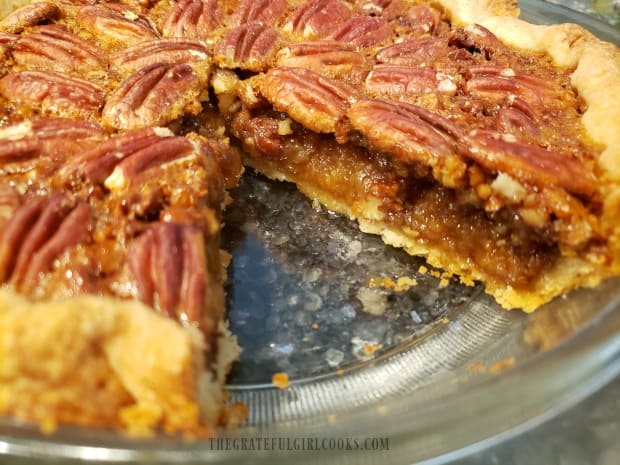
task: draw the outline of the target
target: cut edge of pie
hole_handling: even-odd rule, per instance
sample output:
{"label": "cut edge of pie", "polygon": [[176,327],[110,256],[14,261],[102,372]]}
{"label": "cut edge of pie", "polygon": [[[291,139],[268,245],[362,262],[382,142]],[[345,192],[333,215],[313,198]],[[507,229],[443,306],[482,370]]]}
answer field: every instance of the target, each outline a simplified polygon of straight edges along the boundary
{"label": "cut edge of pie", "polygon": [[[591,287],[620,272],[620,50],[615,46],[600,40],[577,24],[533,25],[517,18],[519,11],[512,1],[478,0],[439,0],[439,4],[446,12],[452,24],[466,28],[475,24],[485,27],[507,45],[525,52],[538,52],[548,54],[559,68],[570,70],[571,84],[587,107],[581,120],[588,137],[602,149],[597,161],[599,172],[597,181],[603,199],[600,225],[607,240],[608,254],[606,261],[599,256],[565,255],[556,258],[551,267],[543,270],[529,289],[516,289],[455,254],[440,241],[419,241],[417,232],[383,220],[385,216],[374,199],[367,202],[363,198],[353,202],[340,196],[338,190],[331,190],[311,176],[303,175],[303,168],[296,168],[295,163],[271,159],[256,151],[256,144],[244,144],[246,164],[273,179],[295,183],[305,195],[322,203],[332,210],[357,221],[363,231],[380,235],[386,243],[406,250],[413,255],[423,256],[430,264],[459,275],[464,283],[483,282],[486,290],[506,309],[519,308],[529,313],[559,295],[581,286]],[[342,172],[351,167],[337,158],[328,154],[341,144],[333,141],[329,147],[323,149],[325,160],[322,165],[342,166]],[[345,180],[343,191],[354,190],[355,184]],[[292,120],[297,119],[291,112],[280,107]],[[362,173],[354,170],[349,178],[354,178]],[[244,98],[245,86],[236,92]]]}

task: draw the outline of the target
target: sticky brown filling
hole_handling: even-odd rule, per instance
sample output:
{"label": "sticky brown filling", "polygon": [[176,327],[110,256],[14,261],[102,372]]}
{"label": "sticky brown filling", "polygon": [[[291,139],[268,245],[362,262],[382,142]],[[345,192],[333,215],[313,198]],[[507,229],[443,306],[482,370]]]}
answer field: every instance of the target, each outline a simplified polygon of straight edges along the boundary
{"label": "sticky brown filling", "polygon": [[378,157],[353,144],[338,144],[333,139],[300,128],[291,135],[277,137],[271,132],[271,146],[278,149],[265,154],[265,127],[270,121],[273,127],[277,127],[279,119],[262,117],[248,118],[238,115],[232,124],[232,133],[243,142],[247,163],[272,176],[283,174],[311,196],[325,194],[350,207],[352,215],[362,218],[374,218],[375,210],[381,213],[379,221],[389,227],[407,230],[412,240],[422,245],[437,246],[460,262],[472,264],[489,276],[516,288],[527,289],[541,272],[553,264],[559,255],[559,250],[522,222],[511,219],[508,212],[487,213],[462,199],[458,191],[443,187],[429,177],[421,178],[405,166],[396,166],[389,157]]}

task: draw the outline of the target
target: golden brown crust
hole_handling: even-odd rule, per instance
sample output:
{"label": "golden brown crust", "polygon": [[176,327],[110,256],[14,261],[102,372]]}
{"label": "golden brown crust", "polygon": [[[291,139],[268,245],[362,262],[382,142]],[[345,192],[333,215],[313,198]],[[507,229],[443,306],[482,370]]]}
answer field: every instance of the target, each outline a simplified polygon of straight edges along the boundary
{"label": "golden brown crust", "polygon": [[33,420],[49,429],[59,423],[68,422],[84,425],[114,425],[134,434],[143,434],[157,427],[172,431],[197,432],[200,428],[200,417],[197,403],[195,358],[200,356],[200,336],[161,316],[137,302],[93,296],[84,296],[67,299],[34,303],[4,288],[0,294],[0,412],[11,414],[22,420]]}

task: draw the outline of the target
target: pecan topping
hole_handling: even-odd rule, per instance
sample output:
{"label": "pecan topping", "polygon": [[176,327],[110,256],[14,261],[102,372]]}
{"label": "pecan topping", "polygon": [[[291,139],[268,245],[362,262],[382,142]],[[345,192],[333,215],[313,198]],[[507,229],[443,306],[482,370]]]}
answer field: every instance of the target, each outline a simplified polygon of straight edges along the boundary
{"label": "pecan topping", "polygon": [[383,48],[376,53],[375,58],[379,63],[386,63],[395,65],[410,66],[415,66],[431,64],[438,57],[447,55],[449,49],[447,40],[440,38],[422,38],[409,40]]}
{"label": "pecan topping", "polygon": [[91,75],[103,74],[106,66],[105,61],[99,50],[87,41],[78,37],[62,26],[54,25],[47,25],[33,29],[31,33],[24,35],[16,42],[12,53],[16,63],[27,67],[67,73],[72,72],[78,72]]}
{"label": "pecan topping", "polygon": [[79,120],[58,118],[56,119],[40,119],[33,121],[28,121],[2,129],[0,129],[0,164],[22,161],[43,156],[50,157],[55,161],[59,161],[79,152],[104,137],[103,131],[97,124]]}
{"label": "pecan topping", "polygon": [[301,42],[287,46],[279,51],[276,58],[276,63],[278,67],[301,68],[305,68],[330,77],[336,77],[350,74],[354,68],[361,70],[365,67],[366,61],[363,55],[355,50],[350,46],[341,42],[329,40],[321,41]]}
{"label": "pecan topping", "polygon": [[464,177],[467,165],[456,155],[461,132],[453,123],[446,119],[414,105],[402,103],[393,104],[377,100],[362,100],[353,104],[347,113],[353,128],[361,133],[375,150],[392,154],[405,162],[417,162],[431,167],[434,176],[448,187],[456,187]]}
{"label": "pecan topping", "polygon": [[489,30],[477,24],[473,24],[463,29],[459,29],[455,31],[450,40],[450,44],[466,50],[474,54],[482,54],[487,60],[497,55],[509,52],[506,46]]}
{"label": "pecan topping", "polygon": [[191,66],[185,64],[171,65],[164,63],[159,63],[143,68],[125,80],[115,92],[109,98],[102,112],[103,123],[108,126],[119,129],[131,129],[147,126],[160,126],[168,123],[187,113],[197,114],[201,109],[199,98],[203,88],[203,81]]}
{"label": "pecan topping", "polygon": [[206,47],[199,41],[181,38],[171,38],[145,42],[124,50],[116,54],[111,57],[111,63],[123,74],[133,73],[144,67],[160,63],[166,63],[171,65],[184,64],[189,64],[196,70],[203,73],[205,78],[207,77],[210,59],[210,55]]}
{"label": "pecan topping", "polygon": [[[17,35],[11,34],[0,34],[0,60],[5,60],[9,58],[9,53],[18,37]],[[2,69],[0,68],[0,74]]]}
{"label": "pecan topping", "polygon": [[51,270],[55,259],[68,249],[80,243],[85,237],[88,231],[89,217],[89,208],[87,204],[80,202],[73,204],[61,194],[56,194],[49,197],[40,197],[30,201],[20,208],[5,225],[0,241],[0,282],[10,282],[15,288],[24,293],[31,293],[39,282],[41,275]]}
{"label": "pecan topping", "polygon": [[530,74],[518,73],[510,68],[498,66],[485,65],[472,67],[469,71],[469,79],[466,84],[466,90],[476,97],[489,98],[503,100],[510,95],[518,97],[530,105],[538,107],[545,103],[549,104],[561,99],[564,94],[564,89],[559,86]]}
{"label": "pecan topping", "polygon": [[128,266],[136,279],[138,298],[144,303],[183,323],[202,323],[207,296],[207,285],[209,277],[206,267],[207,260],[203,236],[199,228],[190,225],[160,222],[138,237],[130,247],[128,255]]}
{"label": "pecan topping", "polygon": [[110,47],[111,44],[126,46],[134,45],[141,42],[158,38],[158,33],[147,17],[141,14],[137,14],[128,8],[113,4],[105,4],[81,7],[75,19],[81,27],[92,33],[100,45],[104,47]]}
{"label": "pecan topping", "polygon": [[242,0],[232,16],[232,25],[238,26],[255,22],[263,22],[261,23],[276,25],[284,13],[287,7],[287,0]]}
{"label": "pecan topping", "polygon": [[48,2],[38,2],[26,5],[16,10],[8,16],[0,21],[0,32],[16,34],[22,32],[25,28],[37,25],[47,21],[51,21],[60,17],[61,11],[56,4]]}
{"label": "pecan topping", "polygon": [[515,134],[520,133],[526,136],[530,136],[534,137],[540,134],[540,122],[538,117],[528,104],[516,97],[511,100],[511,108],[500,108],[497,119],[497,126],[500,131],[506,133],[511,133]]}
{"label": "pecan topping", "polygon": [[470,158],[486,168],[494,172],[502,172],[526,183],[543,188],[555,185],[575,194],[593,195],[597,189],[596,177],[586,166],[577,159],[533,145],[517,141],[514,136],[479,130],[473,132],[465,138],[470,148],[466,153]]}
{"label": "pecan topping", "polygon": [[445,74],[428,67],[423,67],[415,68],[407,66],[376,65],[367,77],[365,84],[365,89],[370,95],[377,96],[381,95],[393,97],[406,96],[413,96],[433,92],[454,93],[457,88],[451,77]]}
{"label": "pecan topping", "polygon": [[90,82],[59,73],[42,71],[25,71],[6,74],[0,81],[0,94],[12,102],[40,110],[47,114],[52,114],[81,117],[85,119],[96,117],[105,101],[105,94],[101,88]]}
{"label": "pecan topping", "polygon": [[216,47],[214,54],[214,60],[221,66],[227,68],[237,68],[259,72],[265,70],[272,61],[278,48],[279,40],[279,35],[276,29],[270,26],[259,23],[251,23],[251,24],[239,26],[228,31],[220,41]]}
{"label": "pecan topping", "polygon": [[382,43],[392,35],[392,28],[388,22],[382,18],[366,16],[358,16],[350,19],[337,26],[335,30],[328,36],[332,39],[360,47],[366,47]]}
{"label": "pecan topping", "polygon": [[389,20],[394,19],[395,15],[389,14],[397,10],[399,14],[411,7],[403,0],[366,0],[359,2],[355,2],[357,9],[363,14],[368,15],[381,16]]}
{"label": "pecan topping", "polygon": [[441,21],[438,11],[425,5],[414,5],[406,9],[408,10],[402,19],[402,22],[408,25],[414,34],[419,35],[429,34],[435,31]]}
{"label": "pecan topping", "polygon": [[287,21],[282,28],[283,32],[300,34],[307,38],[324,37],[331,32],[334,26],[345,21],[351,16],[351,12],[348,6],[343,2],[339,0],[310,0],[301,5],[292,13]]}
{"label": "pecan topping", "polygon": [[20,206],[21,202],[20,196],[18,192],[12,187],[8,185],[4,184],[0,186],[0,228],[4,228],[4,225],[8,219],[13,216],[14,211]]}
{"label": "pecan topping", "polygon": [[131,183],[137,176],[153,167],[162,165],[191,155],[196,150],[194,145],[184,137],[174,137],[169,130],[161,128],[146,128],[127,133],[123,135],[102,142],[88,150],[82,155],[69,161],[59,172],[60,185],[69,183],[73,180],[87,179],[91,183],[105,184],[109,189],[120,189]]}
{"label": "pecan topping", "polygon": [[181,0],[171,8],[162,26],[162,33],[164,37],[181,37],[199,39],[204,39],[207,35],[221,24],[223,17],[216,0]]}
{"label": "pecan topping", "polygon": [[267,73],[262,87],[262,94],[279,110],[288,113],[291,117],[313,131],[326,133],[335,132],[337,123],[343,118],[349,105],[355,100],[353,93],[342,84],[309,70],[294,68],[274,68]]}

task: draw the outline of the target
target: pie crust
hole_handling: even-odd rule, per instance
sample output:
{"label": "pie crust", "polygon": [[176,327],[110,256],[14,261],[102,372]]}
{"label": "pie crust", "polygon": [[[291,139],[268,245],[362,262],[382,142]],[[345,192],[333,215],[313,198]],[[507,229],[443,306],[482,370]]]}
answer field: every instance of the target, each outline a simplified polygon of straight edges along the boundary
{"label": "pie crust", "polygon": [[[122,267],[120,282],[135,273],[130,293],[97,291],[75,296],[69,291],[44,293],[29,301],[8,284],[0,292],[0,413],[39,423],[46,432],[61,423],[118,428],[140,436],[156,430],[210,436],[226,414],[223,389],[226,374],[239,350],[223,319],[222,266],[226,260],[219,253],[219,215],[226,202],[224,190],[233,187],[241,171],[233,152],[221,148],[231,134],[246,151],[244,163],[272,178],[295,182],[303,193],[335,211],[357,220],[362,231],[381,235],[384,241],[456,274],[468,285],[480,280],[502,306],[530,311],[555,297],[579,286],[595,286],[603,279],[620,273],[620,53],[617,47],[599,40],[578,25],[535,26],[519,19],[516,2],[509,0],[438,0],[430,2],[399,1],[406,9],[429,4],[461,34],[480,34],[481,26],[522,55],[550,61],[569,78],[583,130],[575,144],[597,151],[594,160],[586,159],[583,179],[573,176],[577,192],[557,189],[584,207],[596,228],[595,239],[572,244],[573,216],[560,225],[561,233],[549,228],[553,252],[544,251],[547,237],[536,240],[531,250],[542,255],[544,264],[525,285],[513,286],[500,271],[494,274],[477,259],[456,253],[465,241],[450,230],[445,210],[454,209],[453,224],[469,223],[473,232],[468,238],[474,242],[485,231],[504,224],[478,204],[463,207],[453,199],[466,190],[451,178],[452,165],[439,165],[435,174],[426,164],[400,160],[379,140],[364,139],[358,126],[352,129],[351,115],[333,120],[297,112],[293,106],[279,105],[278,83],[294,87],[308,81],[310,68],[291,73],[276,63],[285,46],[327,33],[354,5],[379,11],[400,3],[377,0],[353,2],[344,9],[339,0],[317,0],[329,14],[294,16],[307,2],[276,0],[260,11],[252,10],[252,1],[221,2],[196,0],[147,2],[128,0],[114,4],[71,0],[48,2],[49,11],[63,7],[66,23],[81,34],[72,43],[84,48],[86,67],[76,71],[71,62],[56,64],[72,71],[40,69],[25,47],[22,52],[23,61],[7,72],[5,46],[25,31],[63,38],[66,31],[38,25],[57,22],[55,13],[17,27],[0,26],[0,79],[0,91],[14,108],[0,115],[0,140],[17,141],[16,126],[36,121],[38,112],[85,121],[93,119],[105,127],[107,141],[151,126],[154,136],[170,137],[169,128],[184,135],[196,131],[207,137],[187,135],[192,144],[203,144],[215,154],[201,169],[183,157],[185,174],[206,171],[208,213],[199,208],[210,233],[204,233],[209,265],[201,278],[213,297],[204,308],[214,318],[207,324],[185,320],[187,313],[167,317],[163,290],[155,299],[151,288],[157,277],[143,264]],[[402,170],[420,185],[448,239],[428,240],[409,225],[388,218],[385,205],[356,184],[364,176],[380,178],[377,186],[387,189]],[[299,153],[267,157],[270,139],[261,132],[243,133],[257,121],[257,115],[277,122],[276,136],[294,148],[305,147],[317,165],[295,163]],[[355,103],[369,67],[345,81],[316,79],[349,104]],[[108,172],[102,189],[112,193],[126,188],[147,164]],[[51,89],[61,89],[46,103],[31,101],[26,81],[46,75]],[[157,240],[140,230],[135,259],[150,262]],[[86,97],[63,108],[63,75],[70,74],[72,87]],[[502,170],[489,171],[499,189],[524,189]],[[508,231],[526,235],[533,230],[524,217],[506,222]],[[204,9],[194,23],[180,25],[183,9],[195,4]],[[366,43],[363,37],[358,47],[368,60],[389,43]],[[160,52],[163,43],[181,63],[148,62]],[[520,267],[527,267],[527,253],[498,248]],[[277,32],[261,23],[244,24],[243,15],[255,15],[280,26]],[[101,26],[97,21],[131,21],[122,32]],[[132,99],[132,88],[147,83],[152,96]],[[20,0],[0,5],[0,17],[29,1]],[[160,222],[192,221],[171,211]],[[254,43],[239,46],[245,33],[262,38]],[[181,30],[186,39],[161,40],[161,32],[173,36]],[[13,106],[14,89],[22,91],[23,100]],[[566,184],[565,171],[552,178]],[[515,70],[503,69],[501,77],[512,77]],[[82,169],[91,159],[82,160],[72,167]],[[453,92],[453,81],[438,83]],[[140,49],[146,37],[152,39],[148,49]],[[529,193],[537,195],[546,188],[538,186]],[[22,114],[19,121],[12,120],[14,110]],[[191,247],[191,239],[182,239],[183,247]],[[199,28],[211,28],[197,39]],[[399,200],[395,194],[384,194],[388,200]],[[191,208],[204,201],[191,198]],[[432,117],[415,109],[423,120]],[[102,52],[93,59],[91,47]],[[153,175],[145,184],[159,182]],[[346,46],[343,56],[353,59]],[[5,184],[12,175],[3,173]]]}

